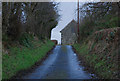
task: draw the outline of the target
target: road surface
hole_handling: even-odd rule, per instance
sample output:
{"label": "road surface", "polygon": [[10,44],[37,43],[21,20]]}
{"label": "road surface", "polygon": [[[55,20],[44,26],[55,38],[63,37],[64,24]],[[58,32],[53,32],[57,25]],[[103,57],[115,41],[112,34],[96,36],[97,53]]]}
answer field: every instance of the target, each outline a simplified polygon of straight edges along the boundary
{"label": "road surface", "polygon": [[85,71],[84,72],[84,67],[80,65],[80,61],[78,61],[76,54],[73,52],[72,47],[73,46],[67,45],[63,45],[65,46],[59,45],[57,45],[53,50],[52,52],[46,60],[38,67],[31,73],[28,73],[30,74],[24,76],[24,77],[21,78],[24,79],[91,79],[91,75],[94,75],[89,73]]}

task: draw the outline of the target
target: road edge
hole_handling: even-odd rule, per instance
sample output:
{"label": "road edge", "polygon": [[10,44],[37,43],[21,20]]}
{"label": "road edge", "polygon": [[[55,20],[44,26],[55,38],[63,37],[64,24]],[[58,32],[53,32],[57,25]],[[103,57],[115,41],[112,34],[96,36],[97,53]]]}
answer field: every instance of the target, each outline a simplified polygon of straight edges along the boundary
{"label": "road edge", "polygon": [[33,65],[31,67],[24,70],[21,70],[17,72],[14,76],[9,79],[9,80],[14,79],[21,79],[22,77],[23,76],[24,76],[34,71],[37,67],[41,65],[44,60],[49,56],[55,47],[57,45],[54,45],[46,54],[43,58],[38,61]]}

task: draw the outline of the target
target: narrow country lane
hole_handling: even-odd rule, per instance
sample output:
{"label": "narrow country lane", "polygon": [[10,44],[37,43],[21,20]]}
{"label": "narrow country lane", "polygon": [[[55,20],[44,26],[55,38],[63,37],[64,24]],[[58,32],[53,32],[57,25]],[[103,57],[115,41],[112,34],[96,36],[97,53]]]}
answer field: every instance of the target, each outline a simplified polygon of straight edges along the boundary
{"label": "narrow country lane", "polygon": [[78,64],[80,64],[80,60],[79,62],[76,55],[73,51],[72,48],[72,46],[67,45],[61,46],[63,45],[57,45],[54,49],[53,51],[49,56],[42,64],[43,65],[41,65],[31,73],[30,73],[27,75],[21,78],[24,79],[89,79],[91,78],[91,74],[85,71],[84,72],[84,67]]}

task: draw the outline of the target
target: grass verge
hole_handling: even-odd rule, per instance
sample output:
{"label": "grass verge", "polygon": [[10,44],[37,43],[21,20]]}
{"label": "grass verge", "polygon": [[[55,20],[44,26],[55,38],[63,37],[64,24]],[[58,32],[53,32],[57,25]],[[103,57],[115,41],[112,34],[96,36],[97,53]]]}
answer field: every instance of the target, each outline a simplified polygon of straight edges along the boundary
{"label": "grass verge", "polygon": [[39,61],[46,55],[49,50],[51,50],[52,47],[53,49],[54,43],[49,40],[47,41],[45,42],[47,43],[42,43],[39,41],[33,42],[33,45],[35,45],[31,48],[26,47],[24,46],[20,47],[20,46],[15,47],[11,47],[10,50],[10,54],[4,54],[3,52],[2,59],[2,79],[9,79],[13,76],[18,72],[21,70],[24,70],[31,67],[33,65],[38,61]]}
{"label": "grass verge", "polygon": [[110,64],[109,60],[106,60],[106,55],[102,54],[94,54],[90,53],[89,48],[88,50],[88,45],[84,43],[84,44],[79,45],[81,44],[74,44],[73,47],[77,53],[79,57],[83,62],[84,63],[86,63],[83,65],[87,66],[88,70],[92,70],[92,72],[96,74],[99,78],[106,79],[116,79],[119,77],[115,75],[117,74],[115,73],[118,73],[117,67],[115,63],[111,62]]}

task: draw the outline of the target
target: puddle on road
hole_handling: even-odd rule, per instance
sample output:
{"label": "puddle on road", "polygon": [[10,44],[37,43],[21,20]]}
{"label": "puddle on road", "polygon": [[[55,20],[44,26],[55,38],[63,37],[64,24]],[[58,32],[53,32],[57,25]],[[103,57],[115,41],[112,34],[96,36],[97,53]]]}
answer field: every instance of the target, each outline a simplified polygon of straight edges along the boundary
{"label": "puddle on road", "polygon": [[58,71],[54,72],[56,71],[53,72],[55,73],[49,74],[44,78],[47,79],[66,79],[67,78],[68,79],[69,78],[68,73],[65,72],[67,71],[59,70]]}

